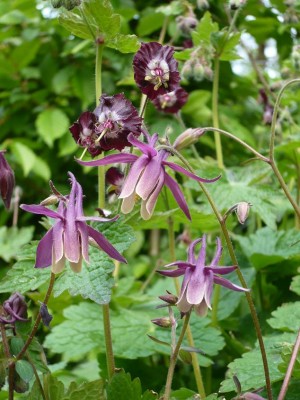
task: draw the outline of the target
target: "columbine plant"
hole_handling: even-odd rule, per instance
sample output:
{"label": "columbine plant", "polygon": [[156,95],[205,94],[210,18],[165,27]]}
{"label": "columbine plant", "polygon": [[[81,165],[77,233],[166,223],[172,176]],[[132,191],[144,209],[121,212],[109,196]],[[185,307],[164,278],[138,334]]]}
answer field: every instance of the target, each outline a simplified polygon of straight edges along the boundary
{"label": "columbine plant", "polygon": [[[234,271],[238,267],[234,266],[218,266],[222,253],[221,241],[217,237],[217,249],[213,259],[209,265],[206,265],[206,235],[201,236],[203,237],[193,241],[188,248],[187,253],[188,257],[187,261],[175,261],[165,266],[166,269],[177,265],[178,268],[174,270],[158,271],[161,275],[172,277],[184,276],[177,305],[179,309],[182,313],[187,313],[193,308],[198,316],[206,316],[208,308],[211,309],[211,298],[213,290],[213,283],[218,284],[234,291],[248,291],[248,289],[243,288],[234,284],[228,280],[220,276]],[[201,248],[198,257],[195,257],[195,246],[201,242]]]}
{"label": "columbine plant", "polygon": [[139,157],[133,154],[123,153],[108,156],[100,160],[88,161],[77,160],[81,165],[92,166],[97,166],[108,165],[114,163],[128,163],[132,165],[123,185],[119,198],[123,199],[121,209],[123,213],[127,214],[133,210],[135,202],[137,196],[141,198],[141,217],[146,220],[152,216],[158,196],[165,184],[170,189],[179,206],[187,217],[191,219],[188,206],[178,184],[165,170],[166,166],[195,180],[201,182],[211,183],[218,180],[220,176],[213,179],[209,179],[201,178],[184,169],[184,168],[174,163],[166,161],[170,153],[163,149],[156,149],[156,145],[158,140],[158,134],[151,136],[146,134],[148,143],[144,143],[138,140],[132,134],[127,138],[131,144],[139,149],[143,153]]}
{"label": "columbine plant", "polygon": [[57,211],[54,211],[42,205],[21,205],[22,209],[29,212],[46,216],[57,220],[53,227],[49,230],[39,243],[37,250],[35,268],[43,268],[52,265],[52,272],[56,274],[62,271],[65,265],[67,259],[70,263],[71,269],[75,272],[80,272],[82,268],[82,259],[89,263],[88,247],[90,238],[105,252],[111,257],[121,262],[126,262],[125,258],[112,246],[102,234],[90,226],[85,223],[89,220],[104,222],[116,220],[117,217],[110,219],[99,217],[84,217],[82,204],[83,198],[82,187],[76,180],[73,174],[69,172],[71,184],[71,191],[69,196],[60,196]]}

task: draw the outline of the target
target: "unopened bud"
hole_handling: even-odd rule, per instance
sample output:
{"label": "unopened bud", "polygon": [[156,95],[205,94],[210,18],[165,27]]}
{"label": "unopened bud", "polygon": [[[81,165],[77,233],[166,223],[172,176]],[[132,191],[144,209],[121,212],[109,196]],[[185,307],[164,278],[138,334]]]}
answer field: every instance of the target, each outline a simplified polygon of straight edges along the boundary
{"label": "unopened bud", "polygon": [[71,10],[77,6],[79,6],[81,4],[81,0],[64,0],[63,5],[66,9],[70,11]]}
{"label": "unopened bud", "polygon": [[229,6],[231,10],[236,10],[240,8],[241,7],[246,4],[246,0],[229,0]]}
{"label": "unopened bud", "polygon": [[181,16],[177,17],[176,20],[178,28],[184,35],[190,35],[190,34],[196,27],[198,22],[195,16],[193,15],[185,17],[183,16]]}
{"label": "unopened bud", "polygon": [[52,322],[53,316],[49,313],[48,308],[46,304],[41,302],[40,310],[40,314],[42,319],[43,324],[48,327],[49,327],[51,320]]}
{"label": "unopened bud", "polygon": [[248,217],[251,205],[250,203],[246,202],[241,202],[237,204],[236,209],[236,213],[238,220],[243,225]]}
{"label": "unopened bud", "polygon": [[4,151],[0,151],[0,193],[6,208],[7,209],[11,208],[10,207],[11,200],[15,182],[14,173],[4,156]]}
{"label": "unopened bud", "polygon": [[180,150],[197,142],[199,137],[204,134],[204,131],[200,128],[189,128],[186,130],[178,136],[173,145],[173,146],[176,150]]}
{"label": "unopened bud", "polygon": [[152,319],[151,322],[161,327],[166,328],[170,328],[172,325],[171,319],[168,317],[161,317],[163,318]]}
{"label": "unopened bud", "polygon": [[193,78],[197,81],[202,81],[204,77],[205,71],[204,72],[204,67],[200,62],[196,62],[193,67]]}
{"label": "unopened bud", "polygon": [[168,294],[166,295],[159,296],[160,299],[167,303],[171,305],[175,305],[177,303],[178,299],[178,297],[167,291]]}
{"label": "unopened bud", "polygon": [[193,67],[191,61],[187,61],[183,66],[181,73],[182,77],[183,78],[187,80],[191,78],[193,75]]}
{"label": "unopened bud", "polygon": [[63,6],[63,0],[51,0],[51,4],[53,8],[61,8],[59,7]]}
{"label": "unopened bud", "polygon": [[50,196],[43,200],[40,204],[40,205],[44,206],[55,205],[58,201],[58,199],[56,195],[50,195]]}
{"label": "unopened bud", "polygon": [[198,9],[203,10],[207,9],[209,8],[209,4],[207,0],[197,0],[197,5]]}
{"label": "unopened bud", "polygon": [[204,75],[205,79],[212,80],[213,78],[213,71],[211,67],[207,66],[205,66],[204,69]]}

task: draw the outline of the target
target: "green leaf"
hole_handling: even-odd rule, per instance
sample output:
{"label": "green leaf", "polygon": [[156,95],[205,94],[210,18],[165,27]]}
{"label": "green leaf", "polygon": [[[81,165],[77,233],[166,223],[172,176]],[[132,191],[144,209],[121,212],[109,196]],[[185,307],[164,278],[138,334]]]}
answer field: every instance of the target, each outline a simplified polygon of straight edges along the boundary
{"label": "green leaf", "polygon": [[272,328],[281,330],[283,331],[298,332],[299,327],[300,315],[300,302],[296,302],[292,303],[284,304],[272,312],[272,318],[268,319],[267,321]]}
{"label": "green leaf", "polygon": [[236,47],[239,43],[240,41],[241,33],[240,32],[236,32],[236,33],[231,34],[229,38],[227,39],[225,44],[222,50],[220,57],[219,57],[221,61],[230,61],[235,60],[240,58],[236,51]]}
{"label": "green leaf", "polygon": [[244,253],[248,258],[256,269],[260,269],[283,261],[287,262],[287,260],[294,259],[299,260],[299,252],[298,245],[293,245],[300,240],[300,232],[292,229],[285,231],[274,231],[267,227],[265,227],[246,237],[235,235],[235,239],[238,241],[242,248]]}
{"label": "green leaf", "polygon": [[122,53],[132,53],[137,52],[140,46],[139,40],[138,39],[136,35],[128,35],[118,34],[112,38],[107,40],[106,42],[106,46],[117,50]]}
{"label": "green leaf", "polygon": [[13,141],[11,145],[12,152],[14,153],[16,159],[23,169],[24,174],[26,177],[33,168],[36,163],[36,156],[35,154],[29,147],[22,143],[17,141]]}
{"label": "green leaf", "polygon": [[[81,17],[76,14],[69,11],[64,10],[64,12],[60,14],[59,18],[59,22],[63,27],[74,35],[79,37],[83,39],[89,39],[93,40],[95,38],[94,37],[91,31],[86,24],[81,18]],[[92,26],[92,30],[96,32],[96,26]]]}
{"label": "green leaf", "polygon": [[[288,345],[284,346],[281,353],[282,361],[278,366],[279,370],[283,373],[285,374],[287,370],[288,366],[290,362],[294,346],[294,345],[289,344],[291,345]],[[300,378],[300,353],[296,358],[292,373],[292,377],[293,377],[299,380]]]}
{"label": "green leaf", "polygon": [[[229,370],[227,374],[227,378],[222,382],[220,392],[228,392],[236,390],[232,376],[236,375],[238,378],[244,391],[249,391],[260,387],[265,386],[265,380],[261,354],[259,348],[256,348],[247,353],[243,354],[242,358],[239,358],[235,360],[228,365]],[[295,334],[289,333],[284,333],[280,335],[271,336],[264,338],[264,339],[270,372],[271,384],[283,378],[284,374],[278,370],[278,365],[281,359],[280,356],[283,346],[286,346],[286,343],[294,343],[295,339]]]}
{"label": "green leaf", "polygon": [[59,138],[63,136],[68,130],[70,123],[68,118],[64,112],[59,109],[55,108],[50,108],[41,112],[38,116],[36,122],[36,127],[38,132],[41,137],[49,147],[52,147],[54,140]]}
{"label": "green leaf", "polygon": [[[66,290],[73,296],[80,294],[84,298],[88,298],[99,304],[107,304],[110,300],[111,289],[114,285],[114,281],[111,274],[114,269],[114,263],[105,253],[97,248],[91,246],[89,251],[90,259],[90,264],[83,263],[83,267],[81,273],[74,273],[70,268],[66,268],[57,280],[54,290],[54,295],[57,296]],[[129,248],[134,239],[134,234],[132,229],[127,225],[122,224],[120,220],[113,223],[101,224],[95,224],[95,229],[101,232],[120,253]]]}
{"label": "green leaf", "polygon": [[137,35],[140,37],[149,35],[154,32],[160,29],[163,23],[165,16],[161,13],[157,13],[153,12],[140,18],[137,28]]}
{"label": "green leaf", "polygon": [[191,33],[194,46],[199,46],[200,44],[209,45],[210,45],[211,41],[211,34],[215,32],[218,32],[219,28],[218,29],[218,24],[212,21],[212,17],[209,11],[206,11],[204,15],[201,19],[198,25],[196,30]]}
{"label": "green leaf", "polygon": [[10,344],[11,354],[15,356],[20,352],[24,345],[24,342],[22,338],[17,337],[13,337],[10,341]]}
{"label": "green leaf", "polygon": [[300,295],[300,275],[296,275],[298,276],[293,277],[290,289],[299,295]]}
{"label": "green leaf", "polygon": [[18,360],[15,365],[16,371],[21,379],[27,383],[29,383],[33,377],[34,376],[34,372],[32,367],[28,361],[24,360]]}
{"label": "green leaf", "polygon": [[195,399],[195,397],[196,393],[193,391],[189,389],[185,388],[181,388],[179,389],[171,392],[171,400],[190,400]]}
{"label": "green leaf", "polygon": [[170,16],[174,15],[175,16],[183,14],[184,10],[184,6],[181,0],[173,0],[170,4],[166,5],[159,6],[156,11],[161,13],[165,15],[166,16]]}
{"label": "green leaf", "polygon": [[34,268],[35,260],[36,249],[38,242],[34,242],[23,247],[20,253],[17,258],[17,261],[7,273],[7,275],[1,280],[0,285],[0,293],[14,292],[17,291],[21,293],[24,293],[28,291],[33,291],[49,280],[51,271],[49,268],[38,269]]}
{"label": "green leaf", "polygon": [[64,397],[64,400],[105,400],[106,398],[104,394],[104,388],[103,381],[99,379],[97,380],[83,383],[77,387],[77,385],[72,386],[72,384],[71,384],[66,397]]}
{"label": "green leaf", "polygon": [[32,238],[34,229],[32,226],[21,228],[14,227],[8,228],[4,226],[0,228],[0,257],[7,262],[11,260],[16,258],[16,254],[22,246],[28,243]]}
{"label": "green leaf", "polygon": [[121,372],[114,374],[107,387],[107,400],[140,400],[142,393],[141,384],[139,378],[135,378],[132,382],[130,375],[125,373],[126,372],[122,371]]}
{"label": "green leaf", "polygon": [[31,61],[35,59],[37,53],[41,45],[41,44],[40,40],[35,40],[31,41],[25,41],[18,46],[12,51],[11,55],[11,59],[16,68],[21,69],[25,67],[30,64]]}
{"label": "green leaf", "polygon": [[36,155],[34,166],[33,164],[32,170],[35,174],[39,176],[47,182],[50,180],[51,175],[51,171],[47,163],[41,158],[37,156]]}

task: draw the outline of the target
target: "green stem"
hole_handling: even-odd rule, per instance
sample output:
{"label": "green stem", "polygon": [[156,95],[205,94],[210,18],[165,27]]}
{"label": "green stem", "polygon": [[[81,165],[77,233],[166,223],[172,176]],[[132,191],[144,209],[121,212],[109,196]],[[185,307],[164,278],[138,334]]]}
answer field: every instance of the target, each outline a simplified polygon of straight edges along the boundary
{"label": "green stem", "polygon": [[220,296],[221,287],[218,285],[217,284],[214,288],[213,299],[213,306],[211,314],[212,326],[215,326],[215,328],[218,324],[218,319],[217,315],[218,311],[218,307]]}
{"label": "green stem", "polygon": [[8,366],[8,375],[9,395],[9,400],[13,400],[14,398],[14,372],[15,366],[14,362],[11,361],[11,356],[5,328],[4,324],[0,323],[0,329],[3,347],[4,353],[7,360]]}
{"label": "green stem", "polygon": [[[213,83],[212,102],[213,124],[214,128],[218,129],[219,128],[218,105],[218,101],[219,79],[219,73],[220,63],[219,58],[216,58],[215,61],[214,74]],[[221,138],[220,135],[217,130],[215,130],[214,135],[215,142],[216,148],[216,154],[218,166],[220,169],[224,169]]]}
{"label": "green stem", "polygon": [[[40,311],[36,319],[35,323],[29,336],[23,347],[19,353],[15,358],[14,362],[16,362],[22,358],[26,352],[31,343],[34,338],[38,328],[41,320],[41,316]],[[52,271],[51,274],[49,285],[43,302],[46,306],[48,303],[49,299],[52,292],[55,281],[55,275]]]}
{"label": "green stem", "polygon": [[165,393],[163,398],[164,400],[168,400],[170,399],[171,389],[176,362],[178,357],[178,354],[188,326],[190,317],[190,313],[187,313],[185,317],[183,326],[179,337],[175,348],[172,352],[170,359],[170,363],[169,367],[168,372],[165,389]]}
{"label": "green stem", "polygon": [[111,379],[114,374],[115,370],[115,365],[113,349],[112,342],[112,338],[110,324],[110,313],[109,304],[104,304],[102,307],[103,313],[103,317],[104,333],[105,337],[106,353],[106,358],[108,374],[109,379]]}
{"label": "green stem", "polygon": [[[226,224],[222,216],[218,210],[210,194],[202,182],[198,182],[199,185],[206,197],[219,223],[226,242],[227,246],[233,265],[237,266],[236,272],[242,286],[247,289],[248,288],[247,284],[239,267],[238,263],[229,234],[227,229]],[[260,325],[254,304],[251,294],[249,292],[245,292],[246,297],[250,310],[253,322],[258,340],[262,357],[263,364],[268,395],[268,399],[272,400],[272,394],[270,378],[268,363],[265,349]],[[172,151],[184,164],[190,172],[195,173],[195,172],[187,160],[178,152],[173,148]]]}

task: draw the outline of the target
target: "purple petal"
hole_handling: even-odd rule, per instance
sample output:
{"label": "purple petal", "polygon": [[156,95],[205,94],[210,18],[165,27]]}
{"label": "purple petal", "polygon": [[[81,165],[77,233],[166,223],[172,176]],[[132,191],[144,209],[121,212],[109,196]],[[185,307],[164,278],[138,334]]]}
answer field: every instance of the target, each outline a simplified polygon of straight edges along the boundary
{"label": "purple petal", "polygon": [[40,241],[37,248],[36,253],[36,259],[35,268],[44,268],[50,266],[52,262],[52,258],[53,238],[53,228],[51,228],[44,236]]}
{"label": "purple petal", "polygon": [[127,263],[126,259],[121,255],[101,233],[92,228],[92,227],[88,226],[88,232],[89,236],[93,238],[101,249],[111,257],[121,262],[126,263]]}
{"label": "purple petal", "polygon": [[194,254],[195,250],[195,246],[202,241],[202,238],[199,238],[195,240],[189,245],[187,253],[188,253],[188,260],[191,264],[195,265],[196,263],[195,255]]}
{"label": "purple petal", "polygon": [[160,177],[161,173],[164,174],[164,171],[160,161],[156,156],[150,160],[145,168],[143,173],[137,184],[136,188],[136,192],[144,201],[148,198],[158,184],[158,180],[163,178]]}
{"label": "purple petal", "polygon": [[78,197],[78,193],[79,185],[76,180],[73,174],[70,174],[72,186],[71,191],[69,196],[69,200],[67,204],[64,231],[64,254],[66,258],[71,262],[78,263],[80,256],[80,249],[79,234],[77,230],[76,223],[76,204]]}
{"label": "purple petal", "polygon": [[210,265],[212,267],[214,267],[218,265],[222,252],[222,248],[221,241],[219,237],[216,238],[217,244],[217,249],[213,259]]}
{"label": "purple petal", "polygon": [[116,217],[110,218],[98,217],[94,216],[86,217],[85,216],[79,217],[76,218],[76,221],[84,222],[86,221],[90,221],[107,222],[112,222],[116,221],[119,217],[119,215],[114,216]]}
{"label": "purple petal", "polygon": [[196,267],[191,275],[191,276],[187,289],[187,301],[191,304],[200,304],[203,299],[205,294],[206,286],[207,286],[205,280],[206,282],[207,277],[204,273],[203,269],[199,268]]}
{"label": "purple petal", "polygon": [[178,268],[183,269],[190,267],[190,268],[194,269],[195,266],[189,262],[183,261],[176,261],[174,262],[173,262],[164,266],[164,268],[169,268],[173,266],[178,266]]}
{"label": "purple petal", "polygon": [[117,163],[131,163],[135,162],[138,158],[137,156],[132,154],[126,153],[118,153],[120,154],[116,154],[110,155],[101,159],[89,161],[83,161],[78,159],[74,159],[81,165],[88,166],[96,166],[107,165]]}
{"label": "purple petal", "polygon": [[216,276],[214,276],[214,283],[221,285],[227,288],[235,291],[246,292],[250,291],[250,289],[246,289],[234,284],[228,280],[224,278]]}
{"label": "purple petal", "polygon": [[166,173],[165,174],[165,182],[166,186],[170,189],[173,195],[179,206],[182,210],[189,220],[191,220],[191,217],[189,211],[188,206],[182,193],[177,183],[171,176]]}
{"label": "purple petal", "polygon": [[206,235],[203,235],[202,238],[202,243],[196,263],[196,268],[201,269],[203,269],[205,265],[206,251]]}
{"label": "purple petal", "polygon": [[177,172],[178,172],[182,173],[191,178],[201,182],[207,183],[211,183],[216,181],[221,178],[221,174],[217,177],[212,179],[209,179],[201,178],[194,174],[188,171],[182,167],[174,163],[166,161],[163,161],[163,164],[168,166]]}
{"label": "purple petal", "polygon": [[184,274],[185,274],[185,269],[180,269],[179,267],[179,269],[167,271],[159,270],[157,272],[164,276],[173,277],[178,277]]}
{"label": "purple petal", "polygon": [[31,213],[35,214],[44,215],[51,218],[57,218],[62,219],[62,216],[56,212],[45,207],[40,205],[30,205],[23,204],[19,206],[21,207],[20,208]]}
{"label": "purple petal", "polygon": [[[79,232],[80,236],[81,249],[81,253],[85,261],[88,263],[89,261],[88,246],[89,248],[88,236],[89,236],[87,227],[89,226],[83,222],[78,222],[77,224],[77,228]],[[81,260],[78,261],[81,262]]]}
{"label": "purple petal", "polygon": [[143,172],[149,161],[148,157],[142,156],[141,157],[137,159],[131,167],[123,186],[119,198],[125,198],[130,196],[135,190],[135,188],[142,172]]}
{"label": "purple petal", "polygon": [[135,136],[131,133],[128,137],[128,141],[134,146],[138,148],[143,153],[149,157],[147,158],[151,158],[157,155],[157,150],[150,144],[144,143],[135,138]]}
{"label": "purple petal", "polygon": [[216,267],[205,267],[205,269],[212,271],[214,273],[216,273],[222,275],[227,274],[231,272],[232,272],[237,269],[237,266],[220,266]]}
{"label": "purple petal", "polygon": [[194,306],[195,313],[199,316],[204,317],[207,315],[208,307],[208,306],[204,299],[203,299],[201,303],[197,305]]}
{"label": "purple petal", "polygon": [[209,274],[209,279],[206,279],[206,286],[205,290],[204,299],[209,309],[210,308],[211,310],[211,298],[213,290],[213,285],[214,281],[213,278],[213,274],[211,271]]}
{"label": "purple petal", "polygon": [[64,256],[64,224],[60,221],[58,221],[53,227],[53,264],[57,264]]}
{"label": "purple petal", "polygon": [[186,299],[186,290],[188,286],[192,273],[193,272],[191,268],[187,268],[185,272],[185,274],[182,283],[180,294],[178,302],[180,302],[183,298],[184,296]]}

